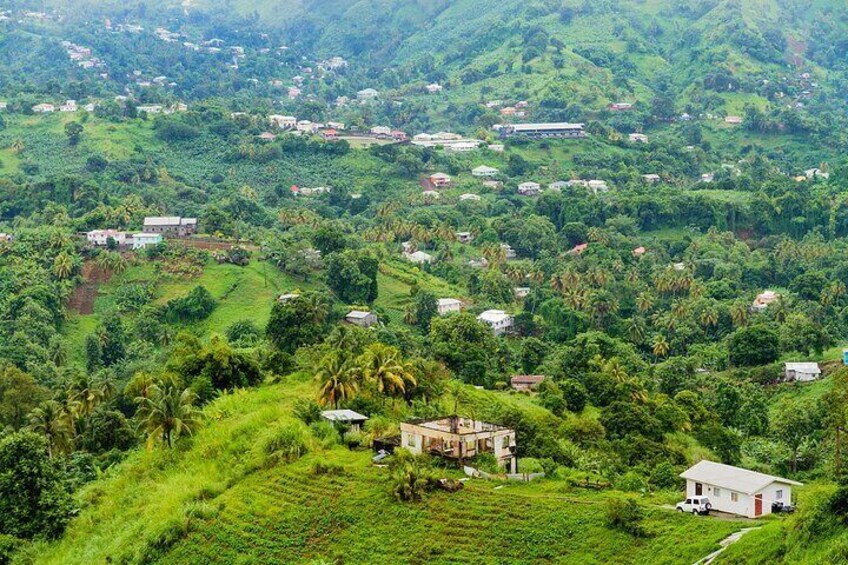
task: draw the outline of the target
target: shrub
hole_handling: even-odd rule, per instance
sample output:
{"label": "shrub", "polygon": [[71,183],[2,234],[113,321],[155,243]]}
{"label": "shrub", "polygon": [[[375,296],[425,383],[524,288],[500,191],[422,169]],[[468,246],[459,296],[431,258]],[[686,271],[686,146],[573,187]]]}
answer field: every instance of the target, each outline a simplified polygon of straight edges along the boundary
{"label": "shrub", "polygon": [[299,424],[289,424],[291,425],[281,426],[272,431],[271,435],[266,439],[263,450],[266,457],[266,462],[269,466],[274,465],[280,462],[291,462],[298,459],[308,451],[307,436],[303,426]]}
{"label": "shrub", "polygon": [[225,329],[225,334],[229,342],[234,345],[242,347],[251,346],[255,344],[260,340],[262,333],[252,320],[244,319],[232,323]]}
{"label": "shrub", "polygon": [[194,322],[202,320],[208,317],[214,309],[217,303],[215,299],[205,287],[198,285],[185,296],[172,299],[166,304],[166,316],[170,322]]}
{"label": "shrub", "polygon": [[293,414],[301,421],[308,425],[320,420],[321,416],[321,409],[315,400],[307,399],[297,399],[293,406]]}
{"label": "shrub", "polygon": [[309,426],[311,434],[318,440],[322,447],[329,448],[339,443],[340,435],[337,429],[330,423],[326,421],[314,421]]}
{"label": "shrub", "polygon": [[312,474],[316,476],[321,476],[325,475],[330,476],[343,476],[346,472],[343,466],[333,463],[327,463],[319,461],[314,464],[312,468]]}
{"label": "shrub", "polygon": [[0,534],[0,565],[7,565],[11,563],[13,555],[24,545],[24,540],[8,535]]}
{"label": "shrub", "polygon": [[667,462],[662,462],[655,466],[650,475],[649,482],[652,486],[661,489],[676,489],[682,481],[679,477],[678,474],[673,465]]}
{"label": "shrub", "polygon": [[[493,453],[485,452],[487,453],[481,453],[476,456],[473,461],[473,466],[479,470],[490,473],[496,473],[500,472],[497,460]],[[526,460],[523,458],[522,462]]]}
{"label": "shrub", "polygon": [[561,391],[567,407],[569,411],[577,413],[581,412],[586,405],[588,400],[588,393],[585,386],[579,382],[573,379],[566,379],[559,383],[559,387]]}
{"label": "shrub", "polygon": [[645,537],[647,533],[644,528],[643,524],[644,516],[644,511],[634,498],[615,497],[608,500],[606,506],[606,512],[605,519],[608,527],[626,532],[636,537]]}
{"label": "shrub", "polygon": [[620,476],[616,482],[616,487],[620,490],[630,492],[645,492],[647,489],[647,482],[641,474],[631,470]]}
{"label": "shrub", "polygon": [[343,438],[345,445],[350,449],[355,449],[367,444],[367,440],[365,435],[361,432],[351,430],[344,433]]}
{"label": "shrub", "polygon": [[426,457],[416,456],[402,449],[395,452],[395,456],[390,465],[392,494],[400,501],[420,501],[424,494],[436,488],[438,481],[437,477],[430,466]]}

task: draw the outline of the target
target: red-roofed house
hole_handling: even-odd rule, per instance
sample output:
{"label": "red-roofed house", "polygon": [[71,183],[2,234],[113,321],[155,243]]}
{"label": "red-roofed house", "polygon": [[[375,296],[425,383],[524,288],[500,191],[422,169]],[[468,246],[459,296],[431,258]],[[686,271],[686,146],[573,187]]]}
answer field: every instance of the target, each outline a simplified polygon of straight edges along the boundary
{"label": "red-roofed house", "polygon": [[588,243],[584,243],[575,246],[568,252],[569,254],[578,255],[582,253],[583,251],[587,249],[588,245]]}
{"label": "red-roofed house", "polygon": [[516,375],[511,377],[511,385],[514,390],[519,391],[526,391],[528,392],[545,380],[545,375]]}
{"label": "red-roofed house", "polygon": [[323,130],[321,134],[324,140],[329,141],[334,141],[338,140],[338,134],[337,130],[333,129],[327,129]]}

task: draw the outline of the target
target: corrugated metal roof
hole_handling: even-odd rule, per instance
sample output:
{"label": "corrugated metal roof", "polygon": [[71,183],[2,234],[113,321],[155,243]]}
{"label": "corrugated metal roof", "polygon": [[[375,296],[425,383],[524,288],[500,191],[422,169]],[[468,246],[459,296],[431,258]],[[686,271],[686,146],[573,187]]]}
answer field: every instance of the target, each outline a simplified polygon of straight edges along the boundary
{"label": "corrugated metal roof", "polygon": [[790,485],[801,486],[802,483],[741,468],[705,460],[703,460],[691,467],[679,476],[685,479],[692,480],[751,495],[761,490],[773,482],[777,482]]}

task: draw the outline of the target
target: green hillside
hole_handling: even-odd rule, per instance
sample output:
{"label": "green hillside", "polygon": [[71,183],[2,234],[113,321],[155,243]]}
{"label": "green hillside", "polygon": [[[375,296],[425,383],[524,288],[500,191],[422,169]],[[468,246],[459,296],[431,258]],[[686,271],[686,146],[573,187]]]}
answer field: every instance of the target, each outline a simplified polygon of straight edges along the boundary
{"label": "green hillside", "polygon": [[138,451],[79,495],[83,511],[59,543],[39,546],[30,554],[34,563],[86,564],[95,562],[196,563],[200,561],[226,563],[344,562],[349,563],[610,563],[689,563],[717,548],[717,542],[745,524],[731,521],[698,520],[659,507],[664,498],[647,499],[649,537],[641,539],[609,529],[603,522],[606,494],[594,494],[556,482],[524,485],[472,480],[460,493],[436,493],[421,503],[400,503],[390,495],[386,469],[371,466],[369,451],[349,451],[346,447],[322,445],[318,438],[309,439],[310,452],[295,463],[272,464],[263,451],[266,441],[285,426],[299,425],[291,414],[293,400],[314,395],[314,382],[304,375],[293,375],[280,384],[225,396],[204,409],[204,426],[177,450]]}

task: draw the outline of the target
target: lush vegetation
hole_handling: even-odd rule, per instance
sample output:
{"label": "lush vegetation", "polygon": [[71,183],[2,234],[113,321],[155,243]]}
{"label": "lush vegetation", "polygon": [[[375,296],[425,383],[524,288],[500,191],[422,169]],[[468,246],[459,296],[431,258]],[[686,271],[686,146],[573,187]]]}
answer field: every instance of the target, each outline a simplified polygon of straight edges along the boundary
{"label": "lush vegetation", "polygon": [[[0,562],[267,562],[285,554],[297,562],[695,562],[744,523],[679,516],[667,507],[679,497],[681,470],[704,457],[803,481],[796,515],[770,519],[718,557],[728,563],[845,561],[848,496],[838,442],[848,411],[848,370],[841,367],[842,347],[848,339],[848,163],[845,159],[845,6],[836,2],[757,1],[555,2],[321,2],[310,4],[245,0],[230,5],[90,2],[80,11],[50,1],[39,15],[25,2],[10,3],[0,29],[0,212]],[[401,422],[456,413],[515,429],[520,471],[546,473],[533,484],[458,482],[461,471],[443,461],[398,450],[383,467],[371,466],[369,447],[397,433]],[[270,114],[345,122],[348,132],[385,124],[408,132],[456,130],[483,143],[470,153],[350,135],[338,142],[271,126]],[[88,244],[83,234],[94,229],[140,230],[144,216],[197,216],[202,233],[138,250]],[[494,125],[523,120],[585,122],[587,137],[574,140],[499,139]],[[820,361],[825,377],[813,384],[783,383],[785,361]],[[362,431],[322,421],[323,408],[350,408],[370,418]],[[498,336],[476,316],[493,308],[513,315],[512,330]],[[437,198],[421,195],[427,177],[440,171],[453,177]],[[508,390],[515,374],[546,375],[531,394]],[[343,322],[350,310],[371,311],[379,321],[367,330]],[[35,113],[35,104],[78,100],[74,112]],[[461,299],[464,311],[439,315],[442,298]],[[495,458],[483,454],[471,464],[497,475]],[[498,169],[486,184],[470,172],[482,164]],[[528,180],[546,189],[536,198],[517,193]],[[366,86],[380,91],[372,101],[355,100]],[[411,263],[412,251],[425,252],[432,262]]]}

